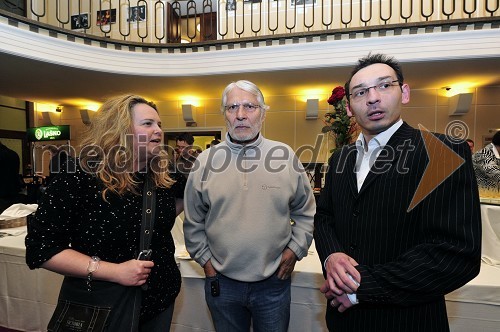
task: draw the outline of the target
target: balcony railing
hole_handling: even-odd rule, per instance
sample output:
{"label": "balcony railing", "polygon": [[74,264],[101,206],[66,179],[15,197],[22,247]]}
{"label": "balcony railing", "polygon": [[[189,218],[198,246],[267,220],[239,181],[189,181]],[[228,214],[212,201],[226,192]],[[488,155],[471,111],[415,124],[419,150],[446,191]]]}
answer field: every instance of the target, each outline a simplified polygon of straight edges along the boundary
{"label": "balcony railing", "polygon": [[50,1],[28,0],[25,12],[27,18],[64,29],[68,29],[95,36],[124,41],[162,44],[188,42],[193,43],[214,40],[228,40],[260,37],[274,37],[292,34],[326,34],[342,31],[357,31],[381,29],[397,26],[422,26],[428,24],[447,24],[462,21],[498,21],[500,17],[500,0],[218,0],[177,0],[173,1],[135,0],[56,0]]}

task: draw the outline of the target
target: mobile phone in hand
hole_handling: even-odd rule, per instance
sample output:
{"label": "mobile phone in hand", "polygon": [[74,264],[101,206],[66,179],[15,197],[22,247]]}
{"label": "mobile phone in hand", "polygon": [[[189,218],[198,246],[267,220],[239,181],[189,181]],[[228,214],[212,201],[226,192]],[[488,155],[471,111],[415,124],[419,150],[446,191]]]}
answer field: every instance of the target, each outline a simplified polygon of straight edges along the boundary
{"label": "mobile phone in hand", "polygon": [[142,260],[149,261],[151,260],[152,250],[153,249],[149,249],[145,250],[142,250],[139,254],[137,258],[137,260]]}

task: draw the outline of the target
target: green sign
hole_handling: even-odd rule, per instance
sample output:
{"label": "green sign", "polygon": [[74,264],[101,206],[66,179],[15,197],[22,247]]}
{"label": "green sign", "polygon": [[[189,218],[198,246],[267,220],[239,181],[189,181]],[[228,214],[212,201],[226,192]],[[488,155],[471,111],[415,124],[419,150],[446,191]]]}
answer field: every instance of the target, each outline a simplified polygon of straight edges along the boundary
{"label": "green sign", "polygon": [[40,141],[63,140],[70,140],[70,125],[62,125],[60,126],[53,126],[41,127],[29,128],[27,131],[28,141]]}

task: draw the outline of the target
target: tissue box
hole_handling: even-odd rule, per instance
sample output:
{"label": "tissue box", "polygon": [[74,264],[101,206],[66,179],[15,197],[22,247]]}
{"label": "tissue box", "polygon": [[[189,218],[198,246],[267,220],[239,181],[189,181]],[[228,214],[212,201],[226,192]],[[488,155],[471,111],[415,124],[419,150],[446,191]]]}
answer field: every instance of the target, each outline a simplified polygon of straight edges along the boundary
{"label": "tissue box", "polygon": [[27,217],[20,217],[18,218],[4,219],[0,219],[0,229],[11,228],[17,227],[26,226],[27,222]]}

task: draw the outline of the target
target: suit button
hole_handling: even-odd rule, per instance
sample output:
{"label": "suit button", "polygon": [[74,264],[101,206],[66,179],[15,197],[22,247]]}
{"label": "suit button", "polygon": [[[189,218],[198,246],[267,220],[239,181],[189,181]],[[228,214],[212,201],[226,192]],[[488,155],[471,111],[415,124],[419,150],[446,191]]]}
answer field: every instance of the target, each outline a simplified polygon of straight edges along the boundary
{"label": "suit button", "polygon": [[357,218],[359,215],[359,211],[358,210],[354,210],[352,216],[353,214],[353,217]]}
{"label": "suit button", "polygon": [[357,248],[357,244],[351,244],[350,247],[351,250],[356,250]]}

